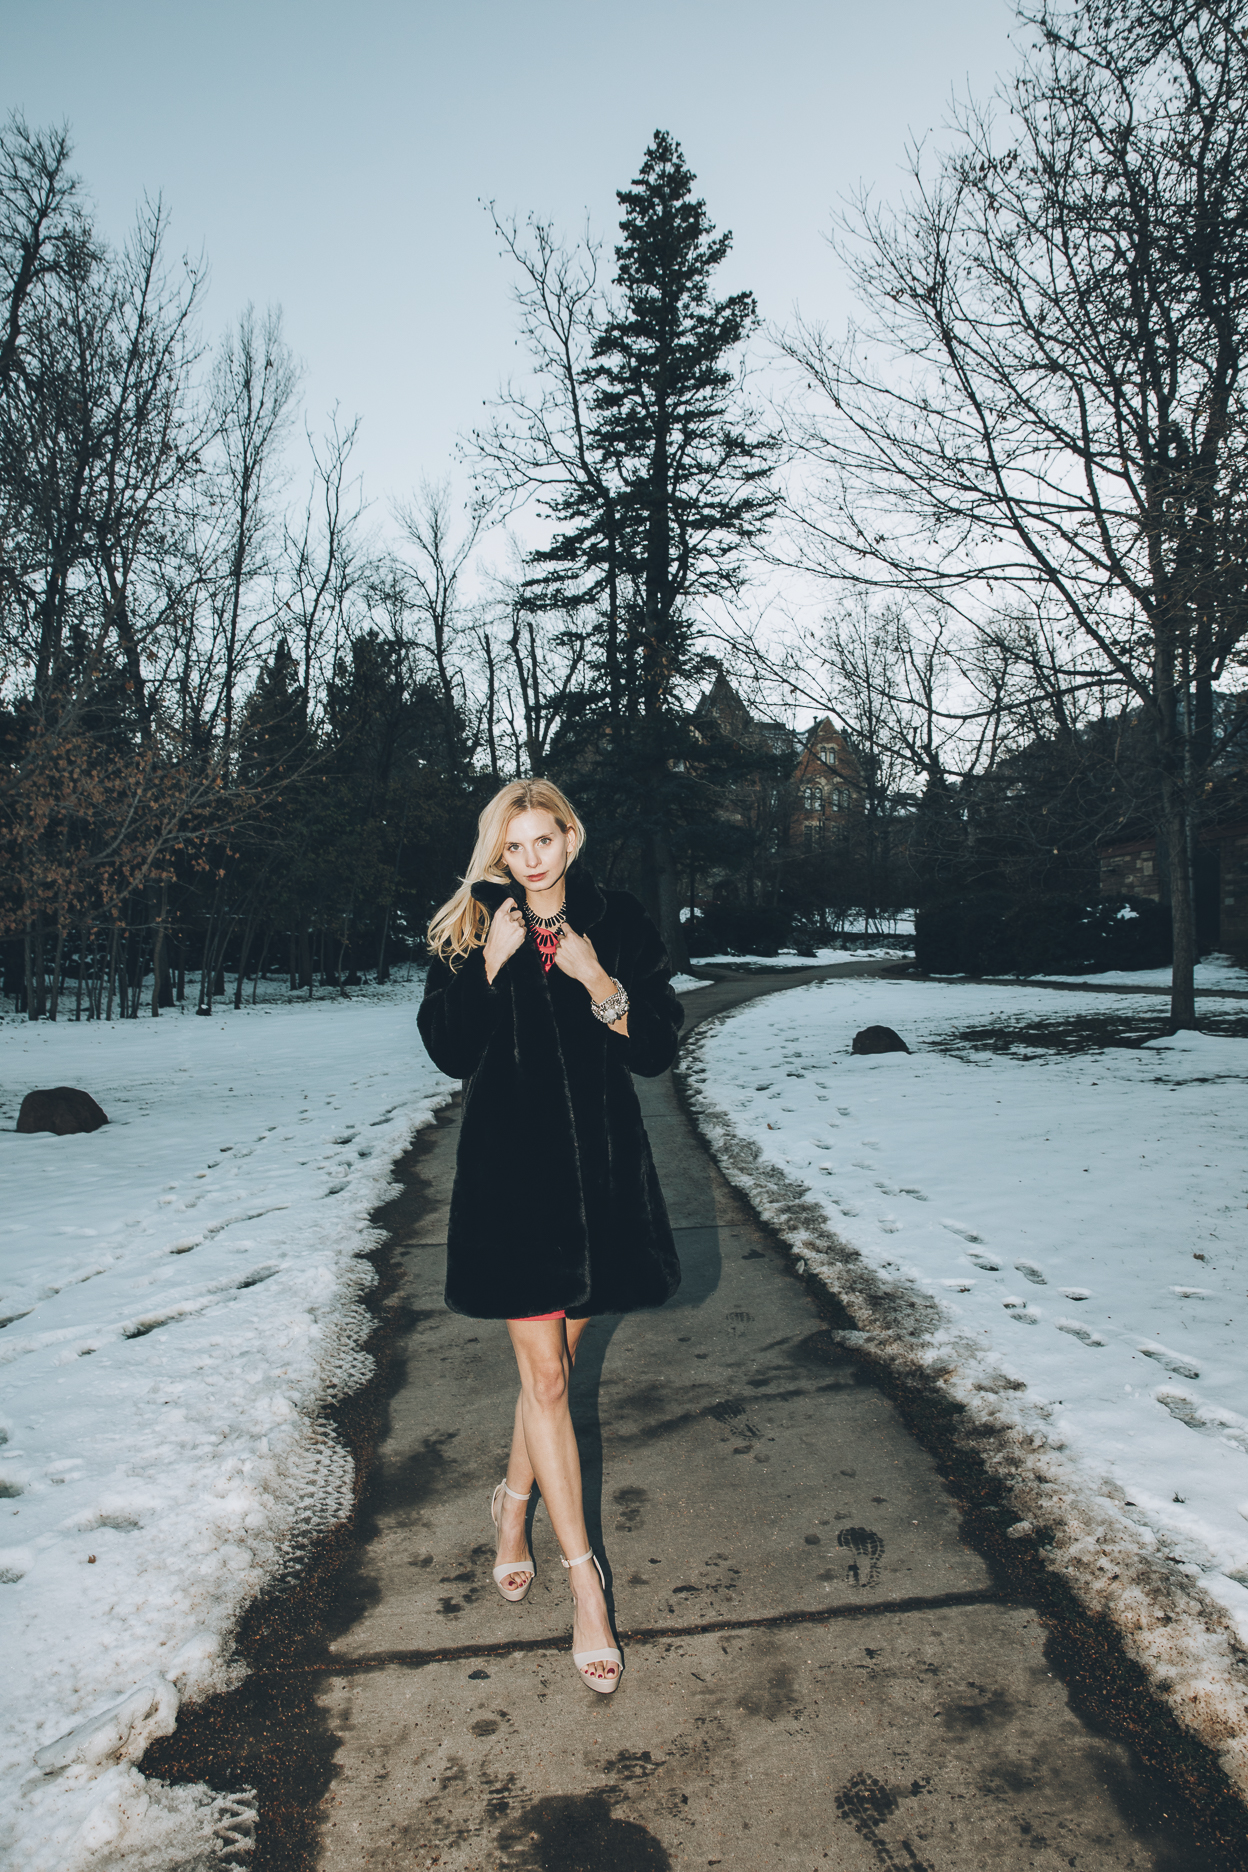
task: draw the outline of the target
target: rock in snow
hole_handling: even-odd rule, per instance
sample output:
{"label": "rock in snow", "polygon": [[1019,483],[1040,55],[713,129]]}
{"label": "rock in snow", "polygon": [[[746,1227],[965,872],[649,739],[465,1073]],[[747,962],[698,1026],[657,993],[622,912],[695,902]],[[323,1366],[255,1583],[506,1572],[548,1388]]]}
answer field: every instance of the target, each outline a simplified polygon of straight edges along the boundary
{"label": "rock in snow", "polygon": [[871,1025],[857,1032],[853,1039],[851,1051],[856,1055],[874,1055],[895,1052],[909,1053],[909,1047],[891,1027],[880,1025]]}
{"label": "rock in snow", "polygon": [[109,1122],[108,1117],[93,1097],[78,1087],[62,1086],[28,1092],[22,1101],[15,1129],[20,1133],[29,1134],[48,1132],[63,1136],[94,1132]]}

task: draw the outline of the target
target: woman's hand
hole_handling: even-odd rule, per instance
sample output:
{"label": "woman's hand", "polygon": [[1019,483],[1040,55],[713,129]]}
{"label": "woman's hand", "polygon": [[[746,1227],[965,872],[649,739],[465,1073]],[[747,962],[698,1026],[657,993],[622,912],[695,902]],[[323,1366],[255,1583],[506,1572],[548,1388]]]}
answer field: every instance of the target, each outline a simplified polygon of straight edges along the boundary
{"label": "woman's hand", "polygon": [[[610,997],[615,991],[615,982],[602,966],[590,939],[577,933],[565,922],[562,927],[561,938],[555,956],[555,964],[561,971],[579,981],[585,986],[593,1002],[598,1003]],[[627,1014],[611,1024],[613,1031],[627,1034]]]}
{"label": "woman's hand", "polygon": [[579,934],[564,920],[560,930],[560,938],[555,955],[555,965],[562,972],[583,983],[596,1001],[613,992],[610,979],[602,968],[591,940],[586,936]]}
{"label": "woman's hand", "polygon": [[508,897],[492,916],[484,945],[484,959],[487,981],[492,984],[498,972],[509,958],[523,943],[526,934],[524,918],[513,898]]}

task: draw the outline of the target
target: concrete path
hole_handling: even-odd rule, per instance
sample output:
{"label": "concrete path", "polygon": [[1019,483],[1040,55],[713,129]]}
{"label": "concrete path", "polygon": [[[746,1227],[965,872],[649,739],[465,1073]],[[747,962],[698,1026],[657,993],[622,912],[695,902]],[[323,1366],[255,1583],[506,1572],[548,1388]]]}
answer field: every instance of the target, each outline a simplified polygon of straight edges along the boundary
{"label": "concrete path", "polygon": [[[637,1082],[686,1272],[680,1294],[660,1312],[595,1321],[586,1334],[573,1388],[591,1533],[604,1559],[627,1664],[618,1693],[601,1700],[580,1684],[570,1660],[570,1601],[549,1523],[539,1506],[533,1523],[538,1579],[526,1602],[509,1607],[494,1592],[488,1495],[504,1468],[516,1379],[503,1324],[462,1319],[442,1309],[443,1248],[458,1112],[426,1132],[415,1159],[425,1202],[400,1243],[413,1322],[400,1351],[406,1363],[366,1505],[365,1533],[326,1647],[311,1662],[335,1774],[322,1806],[320,1864],[329,1872],[368,1867],[616,1872],[720,1866],[726,1871],[963,1872],[974,1867],[1194,1869],[1124,1748],[1083,1726],[1045,1660],[1045,1634],[1032,1608],[1000,1599],[982,1559],[960,1539],[957,1506],[889,1403],[838,1349],[802,1285],[707,1157],[666,1079]],[[822,975],[873,973],[869,963],[715,984],[688,996],[689,1021]]]}

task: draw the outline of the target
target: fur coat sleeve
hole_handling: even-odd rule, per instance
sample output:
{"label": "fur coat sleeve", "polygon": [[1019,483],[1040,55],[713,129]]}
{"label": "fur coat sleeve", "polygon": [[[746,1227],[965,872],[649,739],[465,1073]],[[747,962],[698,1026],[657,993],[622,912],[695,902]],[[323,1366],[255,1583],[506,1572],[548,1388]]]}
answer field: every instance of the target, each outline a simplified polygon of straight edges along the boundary
{"label": "fur coat sleeve", "polygon": [[668,1069],[675,1059],[685,1011],[670,984],[670,969],[667,953],[658,932],[638,901],[624,892],[619,894],[627,908],[629,943],[625,976],[613,971],[629,994],[628,1035],[620,1035],[607,1028],[608,1038],[622,1052],[630,1072],[645,1077],[656,1077]]}
{"label": "fur coat sleeve", "polygon": [[437,957],[432,960],[416,1023],[427,1051],[436,1066],[450,1077],[468,1080],[476,1070],[499,1017],[501,1002],[499,987],[487,981],[482,950],[477,948],[454,971]]}

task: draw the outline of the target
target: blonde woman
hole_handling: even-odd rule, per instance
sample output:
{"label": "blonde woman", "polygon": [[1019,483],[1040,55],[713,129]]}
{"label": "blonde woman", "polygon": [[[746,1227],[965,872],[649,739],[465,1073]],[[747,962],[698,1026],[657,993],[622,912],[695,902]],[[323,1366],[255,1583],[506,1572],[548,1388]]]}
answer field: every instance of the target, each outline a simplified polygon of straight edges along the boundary
{"label": "blonde woman", "polygon": [[560,1545],[574,1600],[573,1656],[582,1680],[600,1694],[615,1691],[623,1663],[607,1618],[602,1572],[585,1531],[578,1450],[568,1405],[568,1384],[579,1338],[591,1315],[662,1305],[680,1284],[678,1260],[631,1076],[661,1074],[673,1061],[683,1016],[658,933],[632,894],[599,890],[583,864],[585,829],[559,788],[536,779],[507,785],[484,807],[465,881],[429,924],[431,964],[418,1024],[428,1052],[442,1071],[466,1081],[448,1235],[446,1303],[456,1313],[506,1320],[521,1379],[507,1471],[490,1504],[499,1539],[494,1578],[506,1600],[523,1599],[535,1573],[524,1530],[535,1479]]}

